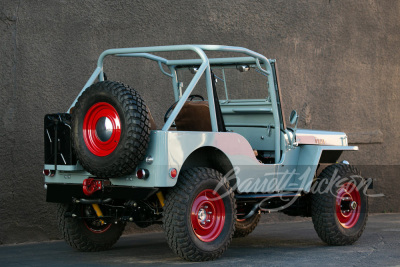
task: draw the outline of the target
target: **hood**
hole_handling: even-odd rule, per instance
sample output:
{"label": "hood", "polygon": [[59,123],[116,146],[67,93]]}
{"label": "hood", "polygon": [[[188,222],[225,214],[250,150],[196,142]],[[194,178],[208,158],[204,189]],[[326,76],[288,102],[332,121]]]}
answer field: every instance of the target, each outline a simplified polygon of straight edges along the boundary
{"label": "hood", "polygon": [[348,145],[347,136],[345,133],[341,132],[322,131],[318,130],[314,130],[298,129],[296,132],[296,142],[299,144],[321,145],[336,146],[346,146]]}

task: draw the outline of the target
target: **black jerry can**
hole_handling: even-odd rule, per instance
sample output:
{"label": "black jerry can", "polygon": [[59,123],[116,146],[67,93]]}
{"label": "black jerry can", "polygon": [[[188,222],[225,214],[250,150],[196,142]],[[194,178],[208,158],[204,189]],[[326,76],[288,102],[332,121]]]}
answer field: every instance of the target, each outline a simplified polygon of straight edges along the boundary
{"label": "black jerry can", "polygon": [[45,115],[44,120],[44,133],[45,155],[45,164],[52,165],[76,165],[77,162],[76,157],[73,151],[71,141],[71,115],[68,113],[58,113],[56,114],[49,114]]}

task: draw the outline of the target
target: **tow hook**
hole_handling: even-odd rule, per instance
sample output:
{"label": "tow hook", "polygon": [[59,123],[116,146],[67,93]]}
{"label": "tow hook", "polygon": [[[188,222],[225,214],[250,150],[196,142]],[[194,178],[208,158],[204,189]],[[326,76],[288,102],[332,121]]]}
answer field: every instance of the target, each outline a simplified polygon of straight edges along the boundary
{"label": "tow hook", "polygon": [[83,181],[83,193],[88,196],[92,195],[93,193],[102,189],[103,188],[103,184],[101,180],[96,180],[92,178],[88,178]]}
{"label": "tow hook", "polygon": [[88,178],[83,180],[83,187],[82,185],[83,193],[88,196],[89,196],[96,192],[96,191],[103,190],[105,186],[111,185],[111,182],[107,180],[103,180],[91,178]]}

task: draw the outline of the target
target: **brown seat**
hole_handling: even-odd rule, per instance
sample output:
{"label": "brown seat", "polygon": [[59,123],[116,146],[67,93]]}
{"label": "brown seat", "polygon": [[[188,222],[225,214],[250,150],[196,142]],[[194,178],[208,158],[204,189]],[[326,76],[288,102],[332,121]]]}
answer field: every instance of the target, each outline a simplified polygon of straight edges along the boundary
{"label": "brown seat", "polygon": [[210,116],[209,110],[208,101],[187,101],[182,108],[175,120],[176,127],[178,131],[212,131]]}

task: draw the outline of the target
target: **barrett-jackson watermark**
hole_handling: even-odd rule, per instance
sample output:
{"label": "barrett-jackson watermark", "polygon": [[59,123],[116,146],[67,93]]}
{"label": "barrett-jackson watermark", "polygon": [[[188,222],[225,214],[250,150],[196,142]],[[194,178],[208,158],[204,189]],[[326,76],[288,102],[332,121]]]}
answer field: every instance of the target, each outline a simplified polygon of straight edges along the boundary
{"label": "barrett-jackson watermark", "polygon": [[[317,194],[331,194],[335,197],[344,183],[352,183],[356,187],[346,188],[350,192],[357,189],[360,192],[369,197],[383,197],[385,194],[369,194],[367,190],[373,182],[373,178],[363,178],[358,175],[353,175],[342,177],[338,174],[338,168],[334,171],[331,177],[318,178],[317,181],[310,177],[312,170],[311,166],[301,168],[302,172],[297,172],[296,167],[290,170],[288,169],[282,172],[266,172],[263,177],[240,179],[241,168],[236,166],[223,177],[223,181],[220,182],[214,190],[218,191],[223,184],[223,183],[228,182],[231,186],[231,190],[220,196],[222,198],[229,194],[233,191],[237,191],[241,193],[252,193],[265,194],[273,192],[284,192],[280,199],[288,203],[278,208],[270,209],[276,211],[281,210],[286,208],[292,204],[298,199],[305,190],[310,189],[305,193]],[[293,193],[294,197],[287,198],[287,193]],[[270,199],[272,197],[266,197],[263,201]]]}

